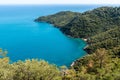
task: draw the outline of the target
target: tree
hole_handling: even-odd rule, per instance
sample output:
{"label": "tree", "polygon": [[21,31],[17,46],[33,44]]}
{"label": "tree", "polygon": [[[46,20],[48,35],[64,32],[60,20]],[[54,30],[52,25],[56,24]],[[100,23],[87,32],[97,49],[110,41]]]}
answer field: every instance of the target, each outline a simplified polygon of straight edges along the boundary
{"label": "tree", "polygon": [[105,48],[99,48],[101,49],[97,49],[94,54],[94,56],[95,60],[93,61],[98,61],[99,67],[99,69],[100,67],[101,69],[106,62],[108,57],[107,53],[108,55],[107,50],[103,49]]}
{"label": "tree", "polygon": [[6,57],[8,52],[7,50],[2,50],[4,49],[0,48],[0,56],[2,57]]}

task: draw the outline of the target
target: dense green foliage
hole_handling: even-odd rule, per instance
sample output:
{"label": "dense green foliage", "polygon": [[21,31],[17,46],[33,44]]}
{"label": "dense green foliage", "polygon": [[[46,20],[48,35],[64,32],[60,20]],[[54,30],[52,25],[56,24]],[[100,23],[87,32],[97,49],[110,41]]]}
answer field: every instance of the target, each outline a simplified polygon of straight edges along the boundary
{"label": "dense green foliage", "polygon": [[92,53],[87,55],[82,58],[75,61],[73,66],[71,66],[68,70],[68,68],[64,66],[58,67],[43,60],[39,60],[31,59],[33,60],[20,61],[10,64],[9,62],[9,58],[6,57],[7,51],[5,50],[0,49],[0,80],[120,80],[120,31],[120,7],[103,7],[82,13],[71,12],[69,11],[65,12],[61,12],[54,15],[50,15],[46,17],[41,17],[35,20],[36,21],[43,21],[51,23],[60,28],[64,33],[73,37],[86,38],[88,43],[88,45],[86,48],[87,52]]}
{"label": "dense green foliage", "polygon": [[66,11],[62,11],[62,12],[54,14],[55,15],[50,15],[46,17],[44,16],[37,19],[34,21],[44,21],[52,24],[56,26],[57,28],[57,26],[62,27],[66,25],[72,20],[73,20],[73,18],[80,15],[80,14],[76,12]]}
{"label": "dense green foliage", "polygon": [[120,27],[115,27],[115,28],[108,30],[105,32],[99,34],[91,37],[89,41],[88,39],[88,43],[90,43],[90,44],[87,48],[88,50],[93,52],[94,51],[99,48],[104,48],[108,50],[110,50],[111,54],[120,55]]}
{"label": "dense green foliage", "polygon": [[[54,24],[58,27],[59,27],[62,32],[75,38],[80,38],[87,39],[87,42],[88,44],[85,49],[88,53],[92,53],[93,54],[89,54],[82,58],[75,61],[73,66],[70,69],[66,70],[64,76],[62,76],[62,79],[65,80],[120,80],[120,58],[120,7],[102,7],[89,11],[87,11],[83,13],[77,13],[75,17],[75,15],[71,17],[69,14],[73,14],[75,12],[64,12],[64,14],[60,15],[62,12],[57,13],[54,15],[50,15],[45,17],[40,17],[35,21],[43,21],[48,22]],[[67,24],[62,24],[64,23],[66,23]],[[62,28],[61,26],[62,25]]]}
{"label": "dense green foliage", "polygon": [[2,56],[2,58],[0,58],[0,80],[60,80],[63,78],[59,75],[61,74],[58,68],[54,65],[50,64],[47,62],[43,60],[31,59],[33,60],[26,60],[23,62],[24,61],[20,61],[10,64],[9,60],[10,61],[8,57],[4,56],[6,53],[7,52],[1,49],[0,50],[0,54],[1,52],[0,56]]}
{"label": "dense green foliage", "polygon": [[[70,11],[56,13],[55,15],[52,15],[40,17],[37,19],[35,20],[40,21],[42,21],[49,22],[58,26],[59,28],[62,24],[63,27],[61,29],[64,33],[69,34],[70,34],[74,37],[87,38],[89,37],[108,30],[114,27],[114,25],[120,25],[120,7],[114,7],[116,8],[110,7],[101,7],[96,9],[95,9],[91,11],[87,11],[83,13],[69,12]],[[65,31],[70,31],[68,32]]]}
{"label": "dense green foliage", "polygon": [[30,60],[20,61],[10,64],[9,62],[9,58],[5,57],[4,58],[0,58],[0,80],[120,80],[120,59],[117,57],[113,58],[110,54],[109,56],[109,52],[103,48],[102,48],[95,50],[95,53],[86,55],[86,56],[74,62],[74,66],[68,69],[68,68],[64,66],[58,67],[52,64],[50,64],[43,60],[36,60],[34,59]]}
{"label": "dense green foliage", "polygon": [[[73,37],[84,38],[88,40],[88,47],[87,45],[86,50],[88,53],[92,53],[98,48],[104,48],[111,51],[112,54],[119,55],[120,53],[120,21],[120,7],[102,7],[89,11],[87,11],[83,13],[77,13],[77,15],[73,18],[69,15],[58,15],[63,12],[61,12],[54,15],[50,15],[45,17],[40,17],[36,20],[39,21],[45,21],[49,22],[58,26],[62,32]],[[62,27],[59,26],[61,26],[60,22],[67,22],[67,23],[62,25]],[[66,18],[62,18],[62,21],[60,17],[63,17],[66,16]],[[73,12],[69,12],[69,14],[73,14]],[[54,22],[51,21],[55,20],[54,21]],[[67,11],[66,14],[68,13]],[[65,12],[63,13],[65,14]]]}
{"label": "dense green foliage", "polygon": [[96,53],[91,54],[86,56],[81,59],[80,59],[75,62],[74,69],[75,69],[78,76],[78,79],[81,80],[120,80],[120,59],[117,57],[113,58],[110,54],[109,56],[109,51],[108,51],[104,49],[100,48],[101,49],[98,49],[94,52]]}

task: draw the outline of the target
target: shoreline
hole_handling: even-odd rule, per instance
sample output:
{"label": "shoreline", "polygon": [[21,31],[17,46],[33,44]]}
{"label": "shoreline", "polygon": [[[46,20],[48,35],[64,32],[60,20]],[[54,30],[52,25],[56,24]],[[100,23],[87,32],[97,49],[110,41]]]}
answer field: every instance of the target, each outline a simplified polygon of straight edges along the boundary
{"label": "shoreline", "polygon": [[[86,38],[77,38],[73,37],[70,35],[65,34],[64,32],[60,30],[60,27],[58,27],[53,24],[49,22],[41,21],[39,21],[35,19],[34,22],[38,22],[39,23],[40,22],[47,23],[52,25],[56,28],[58,29],[69,38],[76,39],[80,39],[84,41],[87,45],[84,47],[83,48],[84,51],[88,54],[85,49],[88,47],[87,41],[89,40]],[[74,60],[74,62],[73,60],[69,66],[71,67],[74,66],[75,62],[80,58]],[[84,56],[83,55],[83,57],[84,57]],[[82,57],[81,56],[81,58],[82,58]]]}

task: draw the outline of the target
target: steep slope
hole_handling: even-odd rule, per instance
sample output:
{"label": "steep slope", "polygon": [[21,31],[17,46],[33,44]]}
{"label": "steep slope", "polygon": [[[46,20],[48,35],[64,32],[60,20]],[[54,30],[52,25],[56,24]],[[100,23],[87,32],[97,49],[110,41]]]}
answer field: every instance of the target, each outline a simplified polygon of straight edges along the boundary
{"label": "steep slope", "polygon": [[60,12],[54,15],[50,15],[45,17],[40,17],[35,21],[43,21],[51,23],[59,27],[62,32],[75,38],[86,38],[88,43],[88,45],[85,50],[89,53],[93,53],[96,49],[100,48],[104,48],[108,50],[112,53],[115,54],[120,55],[120,23],[120,7],[102,7],[89,11],[87,11],[83,13],[69,12],[70,11],[64,12]]}
{"label": "steep slope", "polygon": [[79,13],[67,11],[57,13],[53,15],[46,16],[40,17],[34,21],[43,21],[54,24],[55,26],[60,27],[61,31],[68,35],[71,35],[73,37],[88,38],[94,35],[108,30],[114,26],[115,25],[120,25],[120,7],[102,7],[95,9],[91,11],[87,11],[83,13]]}
{"label": "steep slope", "polygon": [[115,24],[116,26],[120,25],[120,8],[104,7],[100,7],[102,8],[98,8],[91,11],[88,11],[84,13],[82,13],[82,15],[73,19],[71,22],[64,27],[60,29],[65,33],[68,34],[74,37],[87,38],[88,38],[95,35],[108,30],[114,26]]}
{"label": "steep slope", "polygon": [[109,51],[113,54],[120,55],[120,26],[118,26],[105,32],[99,34],[91,37],[88,41],[88,44],[90,44],[87,48],[87,50],[90,50],[88,52],[92,51],[91,52],[91,53],[95,51],[95,50],[100,48],[104,48],[108,50],[111,50]]}
{"label": "steep slope", "polygon": [[38,22],[42,21],[50,23],[56,26],[57,27],[62,27],[69,23],[74,17],[81,15],[80,13],[68,11],[64,11],[57,13],[53,15],[45,16],[40,17],[34,21],[38,21]]}

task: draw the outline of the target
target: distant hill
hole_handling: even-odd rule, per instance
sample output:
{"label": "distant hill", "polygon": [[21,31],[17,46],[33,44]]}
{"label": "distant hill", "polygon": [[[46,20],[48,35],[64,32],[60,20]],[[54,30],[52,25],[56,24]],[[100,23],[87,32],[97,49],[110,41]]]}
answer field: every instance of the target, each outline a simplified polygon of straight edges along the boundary
{"label": "distant hill", "polygon": [[57,13],[53,15],[46,16],[40,17],[34,21],[42,22],[41,21],[47,22],[53,24],[58,27],[59,27],[61,31],[67,35],[69,35],[75,38],[86,38],[88,41],[89,46],[85,49],[89,52],[87,53],[91,53],[98,48],[105,48],[109,50],[111,50],[115,48],[119,49],[118,50],[116,54],[120,54],[120,28],[120,7],[99,7],[101,8],[97,8],[90,11],[85,11],[87,12],[82,13],[67,11]]}
{"label": "distant hill", "polygon": [[74,19],[74,17],[81,15],[80,13],[68,11],[64,11],[57,13],[53,15],[45,16],[40,17],[34,21],[42,21],[47,22],[53,24],[57,27],[63,27],[69,23],[70,21]]}

